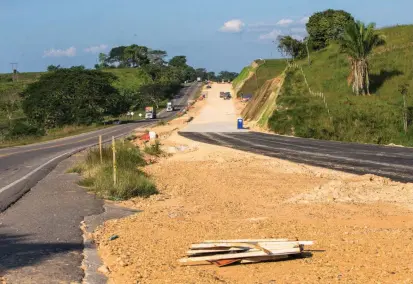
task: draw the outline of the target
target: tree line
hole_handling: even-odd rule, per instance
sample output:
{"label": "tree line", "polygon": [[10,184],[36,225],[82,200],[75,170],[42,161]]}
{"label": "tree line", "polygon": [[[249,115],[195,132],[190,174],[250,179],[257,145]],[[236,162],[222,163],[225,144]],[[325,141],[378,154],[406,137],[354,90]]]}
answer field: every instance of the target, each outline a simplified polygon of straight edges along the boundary
{"label": "tree line", "polygon": [[308,57],[308,64],[311,64],[310,51],[317,51],[322,49],[333,43],[340,43],[341,51],[348,55],[350,66],[350,70],[348,78],[348,84],[352,86],[353,94],[360,95],[370,95],[370,86],[368,56],[372,53],[373,48],[384,43],[384,37],[377,32],[374,23],[366,25],[360,21],[356,21],[351,14],[342,10],[334,10],[331,9],[313,14],[306,25],[308,36],[302,40],[296,39],[289,35],[278,37],[278,49],[284,56],[290,56],[292,60]]}
{"label": "tree line", "polygon": [[[59,65],[51,65],[47,67],[47,72],[41,75],[38,81],[28,85],[20,95],[19,103],[14,102],[1,104],[1,110],[8,113],[15,111],[17,106],[23,110],[27,118],[25,125],[16,125],[10,123],[11,133],[17,126],[17,136],[26,133],[43,133],[47,129],[69,125],[85,125],[102,121],[107,117],[115,117],[130,111],[137,110],[149,105],[159,108],[162,101],[172,99],[180,90],[184,81],[193,81],[199,78],[203,80],[220,80],[232,81],[238,74],[234,72],[224,71],[217,74],[202,68],[194,68],[188,64],[186,56],[175,56],[168,60],[167,51],[151,49],[145,46],[133,44],[128,46],[120,46],[112,48],[107,54],[101,52],[98,57],[99,63],[94,66],[94,70],[88,69],[83,65],[64,68]],[[124,77],[124,71],[128,72],[132,77]],[[123,69],[118,72],[110,69]]]}

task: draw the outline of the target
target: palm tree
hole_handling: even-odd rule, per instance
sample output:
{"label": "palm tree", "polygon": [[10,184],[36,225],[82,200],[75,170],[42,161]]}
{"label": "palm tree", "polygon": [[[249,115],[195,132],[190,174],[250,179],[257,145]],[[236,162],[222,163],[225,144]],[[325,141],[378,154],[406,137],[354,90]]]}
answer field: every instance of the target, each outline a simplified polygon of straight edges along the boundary
{"label": "palm tree", "polygon": [[353,92],[357,95],[370,95],[369,86],[370,88],[368,58],[374,48],[384,42],[384,37],[375,31],[375,24],[371,23],[367,26],[360,21],[350,23],[346,28],[343,35],[341,41],[342,50],[348,55],[351,66],[351,71],[348,80],[349,85],[352,84]]}

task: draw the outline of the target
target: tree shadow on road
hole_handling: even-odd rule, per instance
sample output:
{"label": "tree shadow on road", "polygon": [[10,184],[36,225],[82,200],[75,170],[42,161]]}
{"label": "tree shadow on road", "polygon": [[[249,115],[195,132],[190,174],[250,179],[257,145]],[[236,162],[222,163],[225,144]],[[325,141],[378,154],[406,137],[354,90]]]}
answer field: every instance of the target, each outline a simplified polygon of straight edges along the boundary
{"label": "tree shadow on road", "polygon": [[47,259],[53,255],[77,251],[81,254],[83,250],[83,243],[63,243],[65,242],[57,243],[40,243],[26,242],[30,235],[16,235],[0,233],[0,275],[8,270],[28,266],[34,265]]}

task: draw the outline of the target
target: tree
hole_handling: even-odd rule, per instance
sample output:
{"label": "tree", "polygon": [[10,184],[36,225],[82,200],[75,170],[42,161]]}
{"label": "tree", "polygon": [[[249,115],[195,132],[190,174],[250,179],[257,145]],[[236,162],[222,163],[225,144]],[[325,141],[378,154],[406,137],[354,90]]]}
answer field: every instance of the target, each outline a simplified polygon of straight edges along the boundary
{"label": "tree", "polygon": [[14,114],[20,107],[20,102],[16,96],[12,94],[6,95],[2,94],[0,102],[0,112],[3,112],[6,116],[8,120],[9,126],[11,122]]}
{"label": "tree", "polygon": [[139,93],[143,99],[143,101],[149,104],[154,105],[157,109],[159,108],[159,104],[163,99],[167,98],[171,95],[173,95],[168,92],[168,84],[166,84],[162,82],[155,82],[147,84],[146,84],[140,87],[139,92]]}
{"label": "tree", "polygon": [[309,44],[314,50],[318,50],[327,47],[329,40],[339,40],[344,32],[346,26],[350,23],[354,22],[354,19],[351,14],[342,10],[334,10],[330,9],[322,12],[318,12],[314,14],[309,18],[309,21],[306,25],[310,40]]}
{"label": "tree", "polygon": [[107,55],[106,63],[111,64],[123,64],[124,62],[124,52],[126,48],[126,46],[119,46],[111,49],[108,56]]}
{"label": "tree", "polygon": [[123,58],[128,66],[131,67],[140,67],[146,65],[150,63],[148,56],[148,47],[144,46],[139,46],[135,44],[134,44],[130,46],[129,46],[124,49],[124,54]]}
{"label": "tree", "polygon": [[28,85],[21,95],[22,99],[22,108],[29,121],[37,126],[49,128],[72,124],[88,124],[101,121],[105,115],[118,115],[127,111],[129,107],[122,99],[112,84],[117,78],[115,75],[97,70],[83,70],[79,68],[72,69],[61,69],[51,73],[46,73],[40,77],[38,81]]}
{"label": "tree", "polygon": [[366,26],[360,21],[350,23],[346,27],[344,33],[341,39],[341,45],[342,51],[348,55],[351,67],[351,71],[348,80],[349,85],[352,84],[353,92],[357,95],[370,95],[369,86],[370,88],[368,56],[372,53],[374,47],[384,43],[384,38],[375,31],[375,24],[373,23]]}
{"label": "tree", "polygon": [[233,81],[238,75],[238,73],[234,72],[225,71],[221,71],[218,75],[217,78],[218,80]]}
{"label": "tree", "polygon": [[197,76],[195,75],[197,75],[196,71],[193,67],[189,66],[187,66],[184,70],[184,80],[187,81],[193,81],[195,80]]}
{"label": "tree", "polygon": [[162,50],[149,50],[148,55],[148,59],[149,57],[150,64],[157,65],[164,65],[165,63],[165,59],[167,55],[167,52]]}
{"label": "tree", "polygon": [[306,55],[306,51],[305,44],[302,42],[289,36],[279,36],[278,39],[278,48],[279,52],[283,54],[285,56],[291,56],[292,59],[301,58]]}
{"label": "tree", "polygon": [[207,78],[203,78],[203,80],[206,79],[208,79],[212,81],[217,81],[218,79],[215,73],[216,72],[211,71],[209,72],[207,72],[206,77]]}
{"label": "tree", "polygon": [[50,72],[52,72],[57,70],[60,69],[60,65],[54,66],[56,65],[50,65],[47,67],[47,71]]}
{"label": "tree", "polygon": [[172,66],[180,68],[185,68],[187,65],[187,61],[186,56],[174,56],[169,62],[169,66]]}

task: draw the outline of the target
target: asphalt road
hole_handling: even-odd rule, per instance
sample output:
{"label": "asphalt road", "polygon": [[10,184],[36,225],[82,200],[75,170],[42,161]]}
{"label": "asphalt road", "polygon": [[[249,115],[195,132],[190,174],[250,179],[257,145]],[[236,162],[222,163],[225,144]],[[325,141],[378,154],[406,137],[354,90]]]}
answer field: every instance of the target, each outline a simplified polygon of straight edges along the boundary
{"label": "asphalt road", "polygon": [[[98,141],[98,136],[101,135],[104,142],[109,142],[112,136],[116,137],[128,135],[132,130],[141,127],[146,127],[156,124],[158,120],[146,120],[137,122],[119,125],[96,131],[52,141],[24,146],[0,149],[0,212],[6,208],[34,185],[37,181],[41,179],[56,166],[58,162],[76,152],[96,144]],[[193,84],[182,89],[178,98],[174,99],[174,103],[179,106],[184,106],[188,100],[193,98],[200,84]],[[158,115],[158,119],[167,119],[173,117],[177,111],[171,112],[161,111]]]}
{"label": "asphalt road", "polygon": [[245,151],[283,159],[291,161],[358,174],[372,174],[390,178],[397,181],[406,182],[413,182],[413,148],[383,146],[366,144],[348,143],[289,137],[255,132],[237,133],[210,133],[180,132],[180,135],[196,141],[223,146]]}
{"label": "asphalt road", "polygon": [[[152,124],[157,124],[156,120],[114,126],[97,131],[48,142],[0,150],[0,206],[7,209],[0,214],[0,283],[3,275],[8,283],[81,283],[85,273],[81,268],[84,247],[80,223],[88,216],[104,214],[103,201],[76,185],[75,181],[79,178],[76,174],[65,174],[66,170],[76,162],[77,156],[65,159],[74,153],[97,143],[98,135],[102,135],[104,140],[109,141],[112,136],[120,136],[127,135],[134,129],[141,127],[145,128]],[[175,103],[185,105],[188,99],[193,99],[200,85],[195,84],[182,89],[179,97]],[[171,118],[177,113],[175,112],[160,112],[158,118],[165,119]],[[19,196],[23,189],[28,192],[23,196]],[[12,199],[17,199],[15,203],[9,206]]]}

